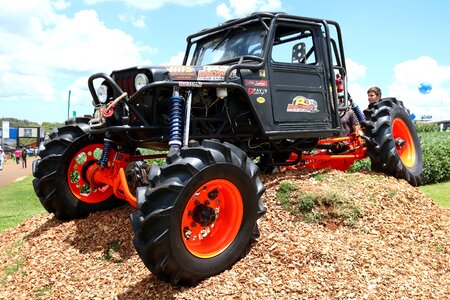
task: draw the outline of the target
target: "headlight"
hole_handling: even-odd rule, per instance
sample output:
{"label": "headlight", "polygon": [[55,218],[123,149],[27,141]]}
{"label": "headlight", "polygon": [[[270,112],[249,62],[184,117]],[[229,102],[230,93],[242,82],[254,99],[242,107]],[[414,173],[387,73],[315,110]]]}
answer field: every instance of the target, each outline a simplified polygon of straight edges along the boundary
{"label": "headlight", "polygon": [[108,97],[107,93],[108,89],[106,85],[100,85],[97,89],[97,96],[98,98],[101,103],[105,103]]}
{"label": "headlight", "polygon": [[149,80],[145,74],[141,73],[140,73],[136,75],[135,80],[135,86],[137,92],[140,88],[141,88],[149,83]]}

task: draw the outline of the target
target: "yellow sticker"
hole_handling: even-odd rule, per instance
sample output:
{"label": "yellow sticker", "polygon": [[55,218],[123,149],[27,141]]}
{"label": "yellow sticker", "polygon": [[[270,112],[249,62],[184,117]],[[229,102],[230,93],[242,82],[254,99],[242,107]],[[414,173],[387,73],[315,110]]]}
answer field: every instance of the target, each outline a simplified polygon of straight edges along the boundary
{"label": "yellow sticker", "polygon": [[265,70],[259,70],[259,76],[262,77],[266,77],[266,75]]}
{"label": "yellow sticker", "polygon": [[258,103],[262,104],[265,103],[265,98],[263,97],[259,97],[256,99]]}

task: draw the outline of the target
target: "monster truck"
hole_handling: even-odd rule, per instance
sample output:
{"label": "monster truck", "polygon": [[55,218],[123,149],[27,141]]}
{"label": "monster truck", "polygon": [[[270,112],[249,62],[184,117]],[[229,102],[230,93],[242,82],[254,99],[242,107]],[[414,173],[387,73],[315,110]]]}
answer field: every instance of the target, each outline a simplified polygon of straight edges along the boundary
{"label": "monster truck", "polygon": [[[134,67],[105,74],[93,74],[88,81],[94,108],[93,116],[66,121],[66,125],[53,131],[38,160],[33,163],[34,189],[44,208],[61,220],[82,218],[95,211],[110,209],[128,202],[137,209],[131,216],[136,251],[150,271],[159,279],[175,284],[194,284],[229,268],[244,255],[251,240],[259,236],[257,220],[266,212],[261,199],[265,189],[258,174],[278,168],[325,168],[348,169],[355,160],[370,157],[374,169],[418,185],[422,182],[422,154],[415,128],[402,102],[394,98],[385,98],[368,108],[363,131],[340,137],[341,127],[339,112],[351,105],[347,89],[347,74],[340,26],[334,21],[296,16],[283,13],[254,13],[244,18],[231,20],[216,27],[188,36],[185,56],[181,66]],[[338,105],[336,74],[344,80],[343,107]],[[157,158],[166,158],[163,164],[150,163]]]}

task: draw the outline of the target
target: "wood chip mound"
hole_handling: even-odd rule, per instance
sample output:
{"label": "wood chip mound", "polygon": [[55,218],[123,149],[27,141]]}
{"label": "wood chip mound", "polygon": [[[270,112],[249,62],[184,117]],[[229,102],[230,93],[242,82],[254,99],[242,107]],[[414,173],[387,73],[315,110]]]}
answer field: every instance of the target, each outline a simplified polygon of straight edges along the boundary
{"label": "wood chip mound", "polygon": [[[177,287],[160,281],[148,271],[137,255],[132,245],[132,232],[128,216],[134,209],[129,206],[106,212],[95,213],[84,219],[61,223],[50,214],[34,216],[17,227],[0,233],[0,299],[334,299],[450,299],[450,210],[438,206],[417,189],[404,181],[373,173],[345,173],[337,171],[313,171],[289,172],[263,177],[267,192],[262,196],[268,212],[259,221],[261,237],[250,245],[246,256],[227,271],[203,281],[195,287]],[[353,227],[342,225],[332,229],[321,224],[306,223],[283,208],[277,198],[277,191],[282,181],[289,181],[306,193],[336,193],[359,208],[361,217]]]}

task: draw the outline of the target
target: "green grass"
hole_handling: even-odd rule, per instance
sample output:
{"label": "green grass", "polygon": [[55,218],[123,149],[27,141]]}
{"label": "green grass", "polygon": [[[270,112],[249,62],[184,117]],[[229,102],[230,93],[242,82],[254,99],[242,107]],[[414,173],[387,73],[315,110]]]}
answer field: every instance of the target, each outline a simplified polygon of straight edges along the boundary
{"label": "green grass", "polygon": [[35,297],[41,297],[45,296],[46,293],[52,290],[52,286],[50,285],[46,285],[33,291]]}
{"label": "green grass", "polygon": [[18,240],[5,251],[6,256],[9,257],[15,257],[15,258],[12,264],[8,265],[6,265],[2,275],[1,273],[0,276],[0,285],[6,285],[6,280],[8,276],[12,276],[20,273],[22,267],[25,262],[24,258],[20,255],[21,250],[22,246],[22,239]]}
{"label": "green grass", "polygon": [[334,193],[319,195],[298,191],[295,185],[289,181],[280,182],[280,186],[276,196],[286,210],[292,214],[299,217],[307,223],[318,223],[329,222],[337,224],[341,223],[350,226],[356,226],[358,221],[361,217],[360,207],[354,206],[346,201],[338,195]]}
{"label": "green grass", "polygon": [[118,241],[113,241],[109,243],[103,254],[103,257],[102,257],[104,261],[110,261],[113,257],[114,253],[116,253],[119,251],[120,245]]}
{"label": "green grass", "polygon": [[440,183],[422,186],[418,188],[429,197],[433,199],[438,205],[445,207],[450,208],[450,182],[443,182],[445,183]]}
{"label": "green grass", "polygon": [[9,184],[0,188],[0,232],[19,224],[29,217],[40,213],[44,213],[45,211],[34,192],[32,185],[33,176],[29,176],[22,180]]}

